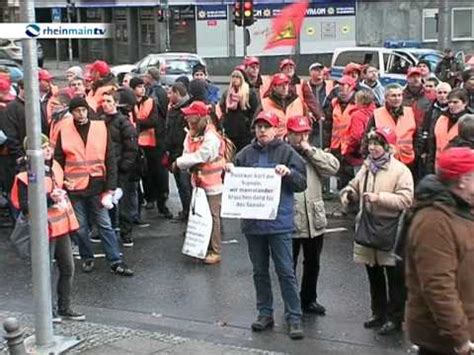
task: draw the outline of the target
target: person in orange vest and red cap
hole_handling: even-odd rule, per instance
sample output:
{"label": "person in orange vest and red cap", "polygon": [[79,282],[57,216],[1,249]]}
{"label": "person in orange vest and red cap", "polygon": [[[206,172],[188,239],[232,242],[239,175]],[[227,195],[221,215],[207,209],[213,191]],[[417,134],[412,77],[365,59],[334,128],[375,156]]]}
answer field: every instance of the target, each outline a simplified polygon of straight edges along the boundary
{"label": "person in orange vest and red cap", "polygon": [[90,75],[92,82],[91,90],[87,93],[87,102],[95,113],[101,105],[103,93],[108,92],[115,91],[118,87],[115,78],[110,69],[109,65],[105,61],[97,60],[93,63],[87,67],[87,71],[86,75]]}
{"label": "person in orange vest and red cap", "polygon": [[349,139],[349,128],[351,121],[350,113],[356,108],[355,100],[355,90],[357,83],[355,79],[345,74],[338,82],[338,93],[337,97],[333,98],[326,112],[326,119],[323,124],[324,130],[324,148],[328,148],[339,159],[341,166],[338,175],[338,188],[342,188],[352,179],[354,175],[352,167],[347,160],[343,157],[342,153],[346,150]]}
{"label": "person in orange vest and red cap", "polygon": [[270,86],[266,94],[265,98],[262,99],[261,106],[262,111],[275,113],[279,120],[279,124],[277,128],[277,137],[282,138],[287,134],[287,121],[289,117],[298,115],[305,116],[307,110],[305,104],[295,92],[290,91],[290,79],[286,74],[278,73],[273,75]]}
{"label": "person in orange vest and red cap", "polygon": [[100,234],[104,251],[112,273],[122,276],[133,276],[134,272],[123,262],[116,234],[112,226],[108,210],[113,208],[115,193],[117,186],[117,164],[111,137],[105,122],[100,120],[90,120],[89,115],[89,109],[86,99],[79,97],[74,97],[69,104],[69,110],[74,119],[66,120],[60,125],[55,146],[55,160],[64,168],[64,185],[69,194],[77,218],[79,222],[79,228],[75,234],[82,262],[82,270],[86,273],[92,272],[94,268],[94,254],[89,235],[89,224],[95,224]]}
{"label": "person in orange vest and red cap", "polygon": [[290,79],[290,93],[294,93],[298,95],[302,101],[305,101],[303,90],[303,82],[301,78],[296,74],[296,64],[292,59],[288,58],[281,60],[279,68],[281,73],[286,74]]}
{"label": "person in orange vest and red cap", "polygon": [[447,148],[440,153],[436,175],[428,175],[419,183],[415,196],[415,204],[406,222],[408,231],[406,253],[406,283],[408,291],[408,297],[406,305],[405,324],[409,340],[420,348],[418,354],[472,354],[474,350],[474,319],[471,314],[474,304],[474,280],[472,276],[474,265],[473,245],[474,237],[474,150],[467,147]]}
{"label": "person in orange vest and red cap", "polygon": [[391,127],[397,135],[397,142],[393,145],[394,153],[394,157],[406,165],[415,173],[415,150],[417,134],[417,127],[413,111],[410,107],[402,106],[403,96],[403,88],[398,84],[390,84],[385,89],[385,106],[375,109],[373,118],[370,119],[367,128],[367,133],[374,128],[387,127]]}
{"label": "person in orange vest and red cap", "polygon": [[352,63],[349,63],[345,66],[343,71],[343,75],[348,75],[355,79],[357,81],[359,81],[362,73],[363,66],[357,63],[350,62]]}
{"label": "person in orange vest and red cap", "polygon": [[295,193],[295,216],[294,220],[296,231],[293,235],[293,257],[295,272],[301,248],[303,249],[303,272],[300,290],[302,312],[325,316],[326,310],[317,300],[317,285],[320,267],[320,256],[322,251],[324,235],[327,222],[322,194],[322,177],[327,177],[335,175],[339,168],[339,161],[332,154],[310,145],[309,138],[312,129],[311,120],[306,116],[294,116],[289,118],[287,125],[288,132],[287,140],[305,161],[307,187],[304,192]]}
{"label": "person in orange vest and red cap", "polygon": [[413,67],[408,70],[407,77],[407,85],[403,91],[403,106],[411,107],[412,108],[416,123],[418,129],[422,129],[423,121],[432,104],[436,100],[436,95],[426,93],[423,84],[423,71],[419,68]]}
{"label": "person in orange vest and red cap", "polygon": [[38,72],[39,88],[40,93],[41,113],[45,120],[48,120],[48,115],[47,108],[49,101],[53,96],[57,94],[58,90],[59,90],[57,86],[53,84],[53,77],[51,73],[44,69],[40,69]]}
{"label": "person in orange vest and red cap", "polygon": [[221,260],[221,223],[220,219],[221,201],[223,185],[222,176],[225,166],[226,161],[224,156],[225,150],[225,143],[220,135],[212,123],[210,116],[210,108],[204,102],[196,101],[181,109],[189,126],[189,130],[184,141],[184,150],[182,156],[178,157],[172,166],[172,171],[183,170],[190,170],[191,174],[191,179],[193,186],[203,188],[206,193],[212,217],[212,229],[210,242],[207,255],[203,262],[207,264],[218,264]]}
{"label": "person in orange vest and red cap", "polygon": [[260,101],[262,99],[267,91],[270,84],[271,78],[266,75],[261,75],[260,70],[260,60],[256,57],[251,56],[245,58],[243,64],[245,67],[245,73],[246,79],[250,87],[255,90]]}
{"label": "person in orange vest and red cap", "polygon": [[163,165],[162,160],[165,153],[165,117],[161,116],[156,103],[152,98],[145,95],[146,90],[145,83],[141,78],[135,77],[130,80],[130,87],[134,92],[137,102],[133,110],[134,121],[138,130],[138,144],[144,151],[147,162],[148,171],[146,176],[143,180],[145,196],[147,203],[146,209],[154,209],[155,201],[159,212],[169,219],[174,218],[166,204],[169,192],[168,178],[168,171]]}
{"label": "person in orange vest and red cap", "polygon": [[[47,211],[49,244],[51,268],[57,265],[59,273],[57,284],[57,308],[53,306],[53,322],[60,322],[62,318],[70,320],[85,320],[85,316],[71,308],[74,271],[74,262],[71,245],[70,234],[79,228],[78,221],[63,185],[64,181],[64,173],[59,163],[53,159],[54,150],[47,136],[41,134],[41,142],[44,158],[45,177],[44,181],[48,206]],[[28,172],[25,169],[16,175],[11,192],[12,205],[23,214],[20,218],[29,218],[28,187]],[[25,138],[24,147],[26,152],[29,139]],[[26,157],[23,157],[23,167],[26,168]],[[57,261],[53,265],[53,258]]]}

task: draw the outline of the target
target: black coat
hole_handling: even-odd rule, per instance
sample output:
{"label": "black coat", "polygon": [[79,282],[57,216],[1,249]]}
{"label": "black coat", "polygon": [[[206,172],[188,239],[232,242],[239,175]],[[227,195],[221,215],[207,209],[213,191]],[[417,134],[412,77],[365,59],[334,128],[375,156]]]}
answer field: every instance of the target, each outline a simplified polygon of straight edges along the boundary
{"label": "black coat", "polygon": [[174,106],[170,106],[166,122],[166,149],[169,153],[171,162],[174,162],[178,157],[182,155],[183,151],[183,145],[186,135],[185,129],[186,123],[184,115],[181,111],[181,109],[187,106],[191,103],[191,98],[180,104]]}
{"label": "black coat", "polygon": [[258,97],[254,90],[250,90],[249,97],[249,107],[243,111],[239,104],[236,110],[230,110],[226,113],[227,107],[226,109],[227,89],[222,96],[219,104],[222,114],[222,124],[226,134],[233,142],[235,144],[238,151],[246,145],[250,143],[253,137],[251,130],[251,124],[259,105]]}
{"label": "black coat", "polygon": [[160,84],[156,83],[157,84],[154,84],[148,88],[146,96],[151,97],[153,98],[157,106],[158,113],[164,120],[167,116],[168,106],[169,102],[167,93],[166,91]]}
{"label": "black coat", "polygon": [[109,131],[117,163],[119,185],[126,181],[134,168],[137,159],[138,149],[138,136],[135,128],[127,117],[118,112],[117,113],[110,115],[103,113],[98,117],[105,121]]}

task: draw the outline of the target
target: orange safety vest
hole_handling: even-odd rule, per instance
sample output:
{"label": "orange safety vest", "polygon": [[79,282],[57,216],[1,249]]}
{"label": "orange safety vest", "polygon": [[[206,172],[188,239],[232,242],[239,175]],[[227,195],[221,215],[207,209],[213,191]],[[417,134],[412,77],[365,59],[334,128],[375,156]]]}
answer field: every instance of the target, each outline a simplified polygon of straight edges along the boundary
{"label": "orange safety vest", "polygon": [[71,114],[65,114],[65,117],[58,121],[52,121],[50,125],[49,134],[50,143],[54,146],[56,145],[57,139],[62,125],[68,120],[73,120],[73,118]]}
{"label": "orange safety vest", "polygon": [[333,122],[332,127],[330,149],[333,150],[340,150],[341,152],[346,151],[349,137],[349,129],[351,121],[350,113],[356,105],[350,102],[343,111],[341,106],[337,98],[334,98],[331,103],[333,108]]}
{"label": "orange safety vest", "polygon": [[106,169],[105,162],[107,142],[107,129],[104,121],[95,120],[91,120],[86,146],[75,126],[73,119],[67,119],[60,125],[61,143],[65,158],[65,166],[64,170],[67,189],[71,191],[85,190],[88,186],[90,177],[99,178],[105,178],[106,174]]}
{"label": "orange safety vest", "polygon": [[201,187],[208,191],[221,186],[222,184],[222,174],[224,170],[226,162],[224,157],[225,147],[225,142],[212,124],[208,124],[205,134],[202,136],[198,137],[192,137],[188,134],[184,143],[186,152],[193,153],[199,150],[204,140],[204,136],[210,133],[217,135],[220,141],[219,152],[219,156],[212,161],[201,164],[197,170],[192,173],[192,179],[196,187]]}
{"label": "orange safety vest", "polygon": [[261,101],[262,110],[266,112],[272,112],[276,114],[279,118],[279,122],[278,126],[276,130],[276,136],[279,138],[283,138],[287,133],[287,122],[290,117],[295,116],[304,116],[306,113],[306,109],[305,105],[302,100],[298,97],[284,110],[279,106],[270,98],[266,97]]}
{"label": "orange safety vest", "polygon": [[[140,104],[135,105],[134,110],[135,116],[138,121],[143,120],[147,120],[153,108],[154,102],[152,98],[148,98]],[[155,130],[154,128],[151,128],[143,130],[139,132],[138,141],[138,145],[142,147],[156,147],[157,143],[156,139]]]}
{"label": "orange safety vest", "polygon": [[117,90],[117,87],[114,85],[107,85],[100,87],[96,90],[95,91],[91,90],[87,93],[86,100],[93,111],[97,112],[99,107],[100,107],[103,100],[103,94],[109,92]]}
{"label": "orange safety vest", "polygon": [[[66,204],[64,208],[59,208],[56,206],[49,207],[47,211],[48,219],[48,234],[50,239],[68,234],[73,231],[79,229],[79,224],[74,212],[73,208],[69,200],[66,195]],[[63,188],[64,174],[60,164],[53,160],[52,171],[52,176],[45,176],[45,189],[47,194],[49,194],[56,188]],[[16,175],[13,186],[12,185],[11,196],[12,204],[16,209],[20,209],[19,194],[19,181],[23,182],[26,185],[28,185],[28,177],[27,172],[22,172]]]}
{"label": "orange safety vest", "polygon": [[415,158],[415,154],[413,144],[413,137],[416,131],[416,121],[411,107],[403,107],[403,116],[399,117],[396,123],[388,111],[385,107],[380,107],[374,111],[375,124],[377,128],[388,127],[392,128],[396,134],[397,138],[396,146],[392,146],[394,153],[394,157],[407,165],[411,164]]}
{"label": "orange safety vest", "polygon": [[441,115],[436,122],[434,131],[436,143],[436,155],[443,151],[451,140],[458,136],[458,125],[457,121],[448,131],[449,118],[444,115]]}

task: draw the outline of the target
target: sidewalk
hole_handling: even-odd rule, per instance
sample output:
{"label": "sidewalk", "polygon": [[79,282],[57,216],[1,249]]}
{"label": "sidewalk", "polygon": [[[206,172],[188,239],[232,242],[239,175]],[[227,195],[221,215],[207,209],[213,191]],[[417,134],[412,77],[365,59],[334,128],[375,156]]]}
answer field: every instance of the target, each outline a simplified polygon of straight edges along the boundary
{"label": "sidewalk", "polygon": [[[54,335],[71,336],[79,338],[81,342],[75,347],[69,350],[64,354],[75,354],[102,355],[106,354],[123,355],[179,354],[210,355],[226,354],[231,355],[256,354],[281,354],[275,352],[218,344],[186,338],[169,334],[131,329],[124,327],[116,327],[87,322],[81,322],[63,321],[62,325],[54,325]],[[25,338],[33,333],[33,316],[12,312],[0,310],[0,321],[3,325],[4,320],[9,317],[16,317],[25,333]],[[0,354],[7,354],[5,341],[1,341],[0,346]],[[4,333],[3,326],[0,334],[3,338]]]}

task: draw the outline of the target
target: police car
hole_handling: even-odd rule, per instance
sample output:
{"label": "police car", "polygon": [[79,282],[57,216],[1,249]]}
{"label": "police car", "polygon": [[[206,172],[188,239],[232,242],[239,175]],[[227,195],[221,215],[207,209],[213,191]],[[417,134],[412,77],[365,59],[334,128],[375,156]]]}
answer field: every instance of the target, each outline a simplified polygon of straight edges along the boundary
{"label": "police car", "polygon": [[383,86],[393,83],[406,84],[406,74],[409,68],[416,65],[420,60],[427,60],[431,65],[431,71],[433,72],[437,64],[443,57],[441,52],[433,49],[413,48],[395,48],[373,47],[347,47],[343,48],[339,48],[334,51],[331,63],[331,79],[337,79],[341,78],[345,66],[351,62],[362,64],[369,64],[379,69],[379,79]]}

